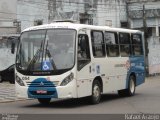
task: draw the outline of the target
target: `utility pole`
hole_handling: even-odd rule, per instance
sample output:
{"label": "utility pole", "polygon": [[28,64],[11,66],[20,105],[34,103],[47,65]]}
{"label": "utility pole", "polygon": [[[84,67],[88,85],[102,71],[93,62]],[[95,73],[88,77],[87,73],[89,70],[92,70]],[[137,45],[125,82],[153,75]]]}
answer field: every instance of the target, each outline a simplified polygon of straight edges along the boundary
{"label": "utility pole", "polygon": [[143,5],[143,23],[144,37],[144,41],[145,55],[145,59],[146,71],[146,75],[150,74],[149,73],[148,66],[148,47],[147,34],[147,29],[146,16],[145,5]]}
{"label": "utility pole", "polygon": [[130,27],[129,20],[130,22],[129,18],[130,20],[129,11],[128,2],[126,0],[126,8],[127,20],[127,26],[128,30]]}

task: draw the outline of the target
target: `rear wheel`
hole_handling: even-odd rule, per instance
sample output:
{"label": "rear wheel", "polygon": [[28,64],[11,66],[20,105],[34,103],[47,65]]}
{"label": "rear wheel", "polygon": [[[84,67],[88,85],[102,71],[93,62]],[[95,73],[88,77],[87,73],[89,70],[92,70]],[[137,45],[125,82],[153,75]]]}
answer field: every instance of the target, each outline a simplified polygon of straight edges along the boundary
{"label": "rear wheel", "polygon": [[94,104],[98,104],[100,102],[101,96],[101,86],[98,80],[95,80],[93,83],[92,90],[91,103]]}
{"label": "rear wheel", "polygon": [[130,76],[128,86],[128,88],[123,90],[119,90],[118,93],[119,95],[123,97],[124,96],[133,96],[135,93],[136,82],[134,81],[136,81],[134,76]]}
{"label": "rear wheel", "polygon": [[38,98],[39,103],[43,104],[44,105],[48,105],[50,102],[51,98]]}
{"label": "rear wheel", "polygon": [[130,76],[130,78],[127,91],[127,95],[129,96],[133,96],[135,93],[135,88],[136,86],[135,81],[135,77],[134,76]]}

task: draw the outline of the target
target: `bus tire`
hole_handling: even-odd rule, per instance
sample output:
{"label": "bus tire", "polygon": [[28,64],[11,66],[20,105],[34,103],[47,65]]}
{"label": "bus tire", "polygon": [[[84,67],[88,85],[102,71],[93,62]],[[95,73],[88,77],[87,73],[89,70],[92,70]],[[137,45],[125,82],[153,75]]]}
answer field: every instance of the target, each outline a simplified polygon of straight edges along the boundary
{"label": "bus tire", "polygon": [[127,92],[127,96],[134,96],[135,94],[136,82],[135,83],[136,80],[134,76],[132,74],[129,79],[128,88],[126,91]]}
{"label": "bus tire", "polygon": [[91,103],[92,104],[98,104],[100,102],[101,96],[101,86],[99,81],[97,80],[96,79],[93,83],[92,88]]}
{"label": "bus tire", "polygon": [[128,96],[134,96],[135,92],[136,85],[135,78],[132,74],[129,78],[128,87],[127,89],[119,90],[118,92],[119,96],[123,97]]}
{"label": "bus tire", "polygon": [[44,105],[48,105],[50,102],[51,98],[38,98],[39,103],[43,104]]}

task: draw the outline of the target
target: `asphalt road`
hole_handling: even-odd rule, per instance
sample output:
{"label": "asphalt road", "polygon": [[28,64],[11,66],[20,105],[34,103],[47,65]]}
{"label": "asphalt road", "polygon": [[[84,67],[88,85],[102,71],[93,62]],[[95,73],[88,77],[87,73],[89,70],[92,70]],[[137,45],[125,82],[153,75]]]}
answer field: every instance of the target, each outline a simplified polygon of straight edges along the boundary
{"label": "asphalt road", "polygon": [[51,102],[51,104],[46,106],[40,105],[37,100],[32,100],[18,101],[14,102],[0,103],[0,113],[21,114],[116,114],[137,113],[160,113],[160,76],[156,77],[153,77],[147,78],[145,83],[142,85],[136,88],[136,92],[135,96],[131,97],[123,97],[123,98],[118,96],[117,93],[113,93],[105,95],[103,95],[102,99],[100,104],[94,105],[89,105],[86,101],[86,99],[79,99],[65,100],[55,101]]}

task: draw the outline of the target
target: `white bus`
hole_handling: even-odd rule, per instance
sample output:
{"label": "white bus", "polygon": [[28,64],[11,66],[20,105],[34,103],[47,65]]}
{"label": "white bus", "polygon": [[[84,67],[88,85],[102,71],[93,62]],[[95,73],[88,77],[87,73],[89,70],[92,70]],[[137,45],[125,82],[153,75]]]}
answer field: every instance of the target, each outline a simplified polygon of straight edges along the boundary
{"label": "white bus", "polygon": [[64,99],[69,98],[75,98],[88,97],[91,103],[95,104],[99,103],[101,98],[101,94],[105,94],[111,91],[118,91],[118,94],[121,95],[133,96],[135,93],[135,87],[145,82],[145,73],[143,43],[143,36],[142,31],[117,28],[112,28],[104,26],[97,26],[78,24],[67,22],[57,22],[50,24],[32,27],[25,29],[21,34],[19,46],[17,51],[15,72],[16,76],[16,93],[17,97],[22,98],[33,98],[38,99],[39,102],[43,104],[48,104],[52,98]]}

